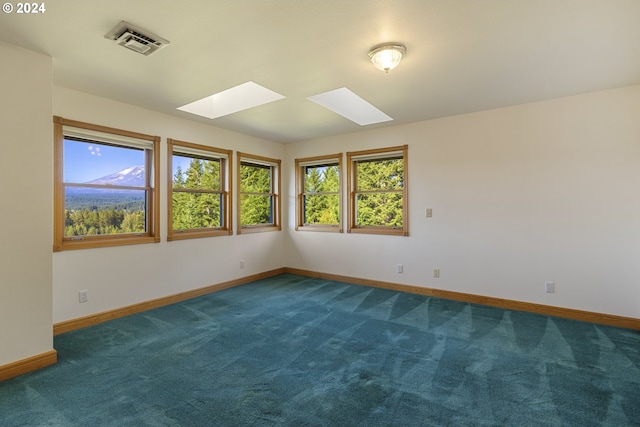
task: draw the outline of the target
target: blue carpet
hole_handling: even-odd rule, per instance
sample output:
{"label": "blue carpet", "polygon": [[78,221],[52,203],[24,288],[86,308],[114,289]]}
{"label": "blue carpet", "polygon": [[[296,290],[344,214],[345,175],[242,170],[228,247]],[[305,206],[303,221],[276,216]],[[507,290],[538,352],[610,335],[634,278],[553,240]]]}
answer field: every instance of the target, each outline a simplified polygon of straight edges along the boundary
{"label": "blue carpet", "polygon": [[355,285],[286,274],[54,337],[60,363],[51,367],[0,383],[0,426],[523,426],[640,426],[640,334],[635,331]]}

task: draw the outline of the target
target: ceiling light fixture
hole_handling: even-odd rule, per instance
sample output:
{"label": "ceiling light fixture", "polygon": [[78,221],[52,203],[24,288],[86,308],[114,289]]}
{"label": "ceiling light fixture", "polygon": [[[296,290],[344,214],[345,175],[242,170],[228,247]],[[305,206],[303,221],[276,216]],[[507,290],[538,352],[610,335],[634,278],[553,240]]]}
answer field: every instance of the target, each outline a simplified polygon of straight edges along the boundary
{"label": "ceiling light fixture", "polygon": [[406,46],[396,43],[385,43],[372,47],[368,54],[368,55],[375,67],[387,73],[398,65],[406,52]]}

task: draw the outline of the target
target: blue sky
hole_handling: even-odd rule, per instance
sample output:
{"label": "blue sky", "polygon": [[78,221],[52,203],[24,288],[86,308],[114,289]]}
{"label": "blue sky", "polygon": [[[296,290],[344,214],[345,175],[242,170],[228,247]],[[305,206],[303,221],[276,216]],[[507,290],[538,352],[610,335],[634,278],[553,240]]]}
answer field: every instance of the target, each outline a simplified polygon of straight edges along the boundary
{"label": "blue sky", "polygon": [[144,166],[144,150],[126,149],[99,144],[66,140],[64,141],[64,181],[80,183],[87,182],[122,170],[134,166]]}
{"label": "blue sky", "polygon": [[[67,182],[82,183],[103,177],[133,166],[144,166],[144,152],[141,150],[120,148],[107,145],[69,140],[64,140],[64,175],[63,180]],[[191,159],[185,157],[173,156],[173,176],[178,165],[185,171],[188,169]]]}
{"label": "blue sky", "polygon": [[178,165],[182,170],[182,172],[186,172],[189,167],[192,158],[180,156],[175,154],[172,158],[172,166],[173,170],[172,173],[172,177],[174,177],[176,173]]}

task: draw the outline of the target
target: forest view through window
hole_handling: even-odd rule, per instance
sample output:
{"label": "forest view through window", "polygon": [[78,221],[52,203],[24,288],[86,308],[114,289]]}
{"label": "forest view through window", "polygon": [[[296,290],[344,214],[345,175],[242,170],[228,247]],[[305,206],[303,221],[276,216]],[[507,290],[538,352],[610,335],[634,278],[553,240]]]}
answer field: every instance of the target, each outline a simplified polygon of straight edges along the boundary
{"label": "forest view through window", "polygon": [[239,224],[238,233],[280,230],[280,160],[251,155],[243,153],[238,153],[239,210]]}
{"label": "forest view through window", "polygon": [[295,159],[296,171],[296,230],[342,232],[342,208],[341,171],[342,163],[341,154],[329,155],[299,159]]}
{"label": "forest view through window", "polygon": [[272,172],[270,166],[260,165],[243,162],[240,167],[241,179],[241,225],[245,226],[260,225],[268,225],[273,224],[274,202],[272,187]]}
{"label": "forest view through window", "polygon": [[158,242],[157,225],[159,221],[157,196],[159,157],[159,137],[56,117],[54,119],[54,251]]}
{"label": "forest view through window", "polygon": [[338,225],[340,221],[339,176],[339,168],[337,164],[330,164],[326,165],[317,165],[304,167],[304,220],[305,225],[321,224],[324,225]]}
{"label": "forest view through window", "polygon": [[[173,155],[174,166],[172,203],[173,207],[172,222],[174,230],[180,230],[202,228],[217,228],[222,226],[224,221],[222,213],[223,205],[220,176],[221,164],[219,160]],[[181,164],[187,164],[183,171]]]}
{"label": "forest view through window", "polygon": [[64,160],[65,222],[64,237],[89,236],[128,233],[146,233],[146,211],[148,186],[146,182],[145,149],[120,146],[91,141],[66,138],[64,142]]}
{"label": "forest view through window", "polygon": [[403,227],[403,187],[404,175],[403,168],[404,164],[402,158],[381,159],[358,161],[356,165],[357,174],[356,179],[357,185],[355,197],[356,217],[356,224],[361,227],[372,226]]}
{"label": "forest view through window", "polygon": [[349,232],[355,232],[402,235],[408,235],[407,190],[407,146],[402,146],[347,153],[348,164],[350,169]]}
{"label": "forest view through window", "polygon": [[230,191],[229,174],[231,151],[197,144],[168,139],[169,156],[168,165],[172,172],[171,184],[168,190],[170,227],[168,235],[169,240],[230,234]]}

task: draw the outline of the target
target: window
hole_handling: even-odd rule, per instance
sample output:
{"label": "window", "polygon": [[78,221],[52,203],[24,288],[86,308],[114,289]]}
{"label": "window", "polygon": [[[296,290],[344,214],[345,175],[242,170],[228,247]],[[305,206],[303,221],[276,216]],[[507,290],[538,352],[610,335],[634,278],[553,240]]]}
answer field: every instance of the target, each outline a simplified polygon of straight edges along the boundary
{"label": "window", "polygon": [[155,242],[160,240],[157,228],[159,223],[158,197],[159,137],[54,117],[54,251]]}
{"label": "window", "polygon": [[322,231],[342,232],[341,209],[342,200],[341,181],[341,172],[342,154],[324,156],[295,160],[296,174],[296,191],[297,195],[296,206],[296,230]]}
{"label": "window", "polygon": [[281,230],[280,217],[280,160],[266,158],[242,153],[238,153],[238,178],[239,186],[238,233]]}
{"label": "window", "polygon": [[372,233],[396,235],[408,235],[408,218],[407,145],[403,146],[347,153],[349,206],[348,207],[348,232]]}
{"label": "window", "polygon": [[225,150],[191,143],[168,139],[168,156],[167,169],[171,171],[168,186],[168,240],[173,240],[224,235],[232,234],[230,193],[231,193],[230,171],[232,150]]}

